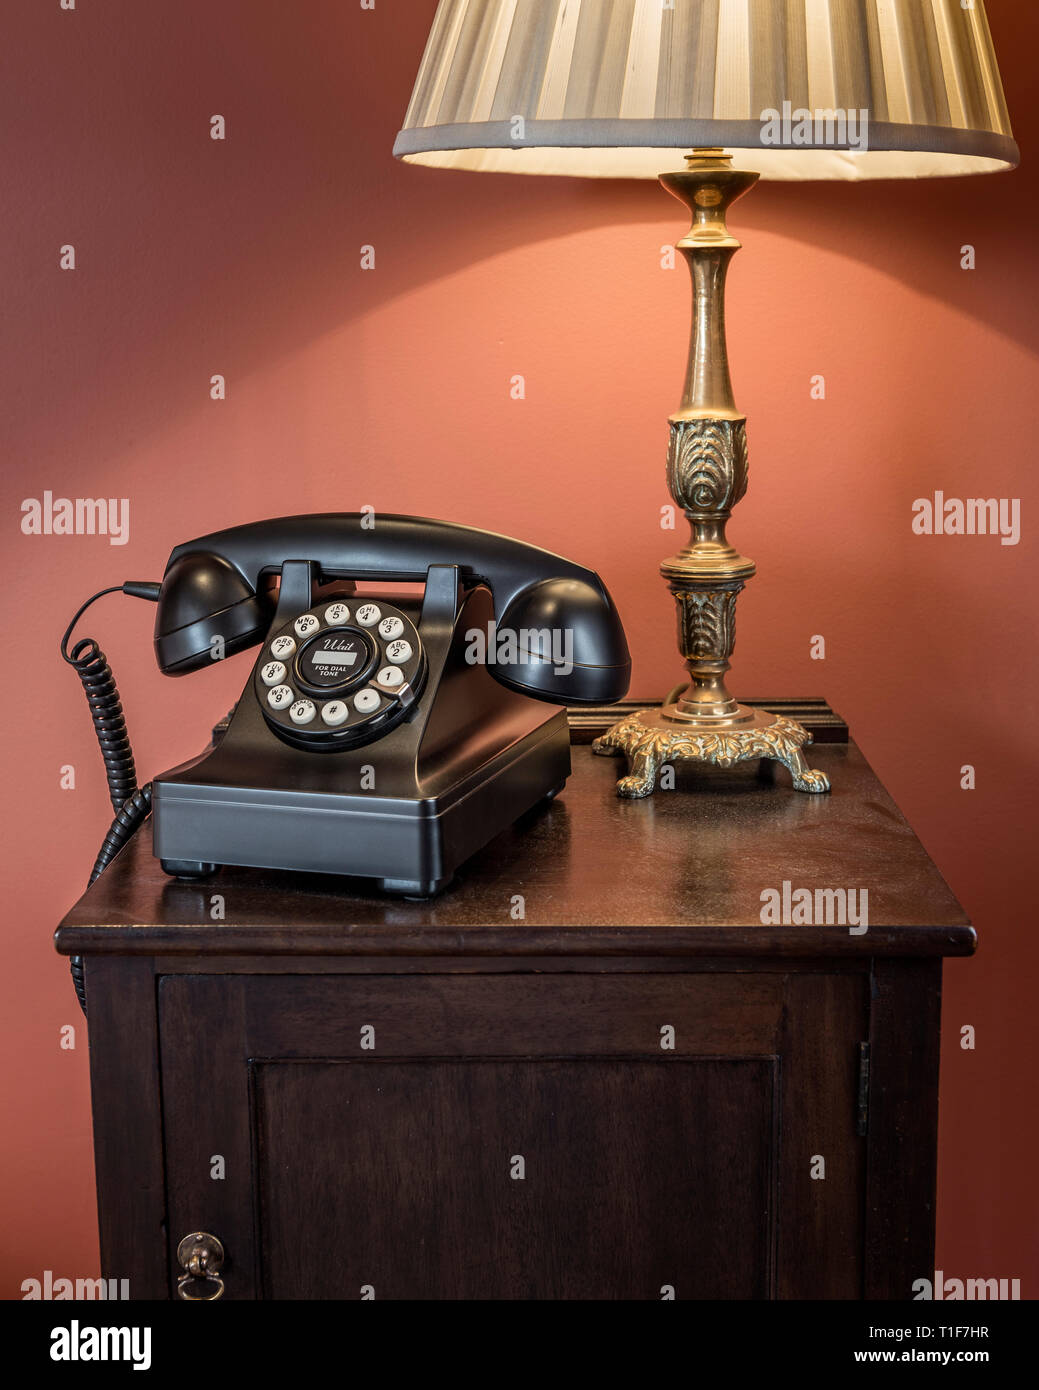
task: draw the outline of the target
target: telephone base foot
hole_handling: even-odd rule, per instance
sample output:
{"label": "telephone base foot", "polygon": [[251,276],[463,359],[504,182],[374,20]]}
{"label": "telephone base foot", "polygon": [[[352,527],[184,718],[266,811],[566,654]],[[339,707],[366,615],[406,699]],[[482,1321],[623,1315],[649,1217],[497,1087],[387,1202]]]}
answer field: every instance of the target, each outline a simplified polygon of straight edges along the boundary
{"label": "telephone base foot", "polygon": [[163,870],[166,874],[179,879],[193,880],[208,877],[216,872],[217,864],[208,862],[188,860],[161,859],[160,863]]}
{"label": "telephone base foot", "polygon": [[423,900],[437,895],[446,888],[451,880],[449,876],[434,880],[420,881],[393,879],[385,878],[379,881],[379,888],[384,892],[405,897],[410,900]]}

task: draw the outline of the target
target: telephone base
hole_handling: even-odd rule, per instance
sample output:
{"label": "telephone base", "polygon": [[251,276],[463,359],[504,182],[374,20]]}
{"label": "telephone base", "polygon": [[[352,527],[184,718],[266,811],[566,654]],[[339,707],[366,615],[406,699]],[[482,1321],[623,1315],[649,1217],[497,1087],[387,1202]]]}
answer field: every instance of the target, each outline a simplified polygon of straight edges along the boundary
{"label": "telephone base", "polygon": [[[446,889],[458,867],[488,841],[553,796],[564,785],[570,771],[569,729],[565,712],[515,695],[485,723],[484,740],[457,741],[426,773],[382,753],[376,765],[374,753],[366,749],[329,758],[287,749],[274,767],[253,756],[249,740],[231,733],[198,761],[154,778],[154,846],[164,871],[176,877],[200,877],[214,864],[339,875],[363,879],[394,895],[430,897]],[[365,761],[377,766],[376,790],[357,791]],[[406,734],[406,727],[387,736],[387,743]]]}
{"label": "telephone base", "polygon": [[[400,896],[431,896],[447,887],[459,865],[561,788],[570,774],[569,726],[565,709],[502,684],[486,663],[471,659],[471,632],[485,632],[493,619],[492,596],[486,588],[460,589],[457,570],[432,568],[419,614],[413,600],[366,596],[377,617],[376,597],[398,624],[410,623],[414,647],[424,654],[425,685],[413,693],[403,718],[361,744],[305,748],[270,726],[264,660],[278,654],[268,646],[219,742],[198,758],[153,779],[153,848],[165,871],[196,878],[210,864],[337,875],[364,880]],[[282,594],[272,630],[278,642],[293,643],[286,625],[300,596]],[[331,640],[374,646],[360,627],[352,637]],[[274,662],[273,677],[285,680],[285,663]],[[389,637],[382,639],[386,662],[394,661]]]}

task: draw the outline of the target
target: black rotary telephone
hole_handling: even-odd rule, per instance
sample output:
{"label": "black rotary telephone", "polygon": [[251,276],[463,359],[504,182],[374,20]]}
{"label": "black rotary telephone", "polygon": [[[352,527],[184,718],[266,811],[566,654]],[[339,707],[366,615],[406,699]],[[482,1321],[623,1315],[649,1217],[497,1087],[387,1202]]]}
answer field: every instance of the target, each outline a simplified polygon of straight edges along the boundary
{"label": "black rotary telephone", "polygon": [[[565,704],[612,702],[627,693],[631,660],[613,600],[595,573],[545,551],[508,538],[434,520],[364,514],[323,514],[279,518],[213,533],[173,549],[161,584],[132,581],[113,589],[158,602],[154,651],[164,674],[185,675],[249,648],[261,647],[241,698],[204,753],[139,789],[116,687],[104,655],[90,637],[67,649],[83,605],[64,637],[61,651],[83,680],[105,760],[116,817],[95,866],[95,878],[150,810],[154,817],[154,850],[169,875],[197,879],[226,864],[361,876],[386,891],[422,896],[440,892],[462,862],[531,807],[560,790],[571,770]],[[356,583],[424,582],[421,599],[356,593]]]}

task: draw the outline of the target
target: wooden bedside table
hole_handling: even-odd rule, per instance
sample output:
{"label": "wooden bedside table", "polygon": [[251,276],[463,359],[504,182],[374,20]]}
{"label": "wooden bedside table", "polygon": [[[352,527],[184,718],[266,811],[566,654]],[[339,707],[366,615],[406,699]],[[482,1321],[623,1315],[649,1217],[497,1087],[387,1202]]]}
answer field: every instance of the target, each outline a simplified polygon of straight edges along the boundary
{"label": "wooden bedside table", "polygon": [[[975,934],[932,862],[840,724],[820,702],[796,702],[797,716],[818,730],[811,762],[831,775],[831,796],[793,794],[784,775],[680,767],[702,790],[625,803],[612,791],[620,764],[577,746],[566,792],[487,846],[440,898],[422,903],[354,894],[343,880],[228,869],[203,884],[172,883],[153,860],[148,823],[61,923],[58,951],[85,957],[102,1266],[106,1277],[129,1278],[132,1298],[177,1297],[177,1244],[191,1232],[209,1232],[223,1243],[226,1298],[795,1298],[910,1298],[913,1279],[932,1277],[941,957],[972,953]],[[868,891],[868,931],[854,935],[847,925],[763,925],[761,893],[784,888]],[[575,739],[587,740],[617,716],[574,714]]]}

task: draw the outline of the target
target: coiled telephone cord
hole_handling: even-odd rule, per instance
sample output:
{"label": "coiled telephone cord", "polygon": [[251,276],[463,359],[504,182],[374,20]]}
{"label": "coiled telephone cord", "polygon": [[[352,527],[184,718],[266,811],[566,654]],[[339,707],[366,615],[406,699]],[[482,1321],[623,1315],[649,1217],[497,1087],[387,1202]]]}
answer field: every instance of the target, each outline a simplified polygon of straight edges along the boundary
{"label": "coiled telephone cord", "polygon": [[[118,592],[152,600],[158,598],[159,584],[133,581],[99,591],[83,604],[70,623],[62,639],[60,648],[63,659],[76,671],[85,692],[94,729],[104,762],[110,798],[115,815],[94,863],[88,886],[95,881],[148,815],[151,804],[151,783],[139,788],[134,758],[124,714],[114,676],[104,653],[94,638],[83,638],[69,651],[68,644],[77,622],[90,605],[105,595]],[[78,999],[85,1016],[87,1009],[82,956],[72,956],[70,960],[70,970]]]}

